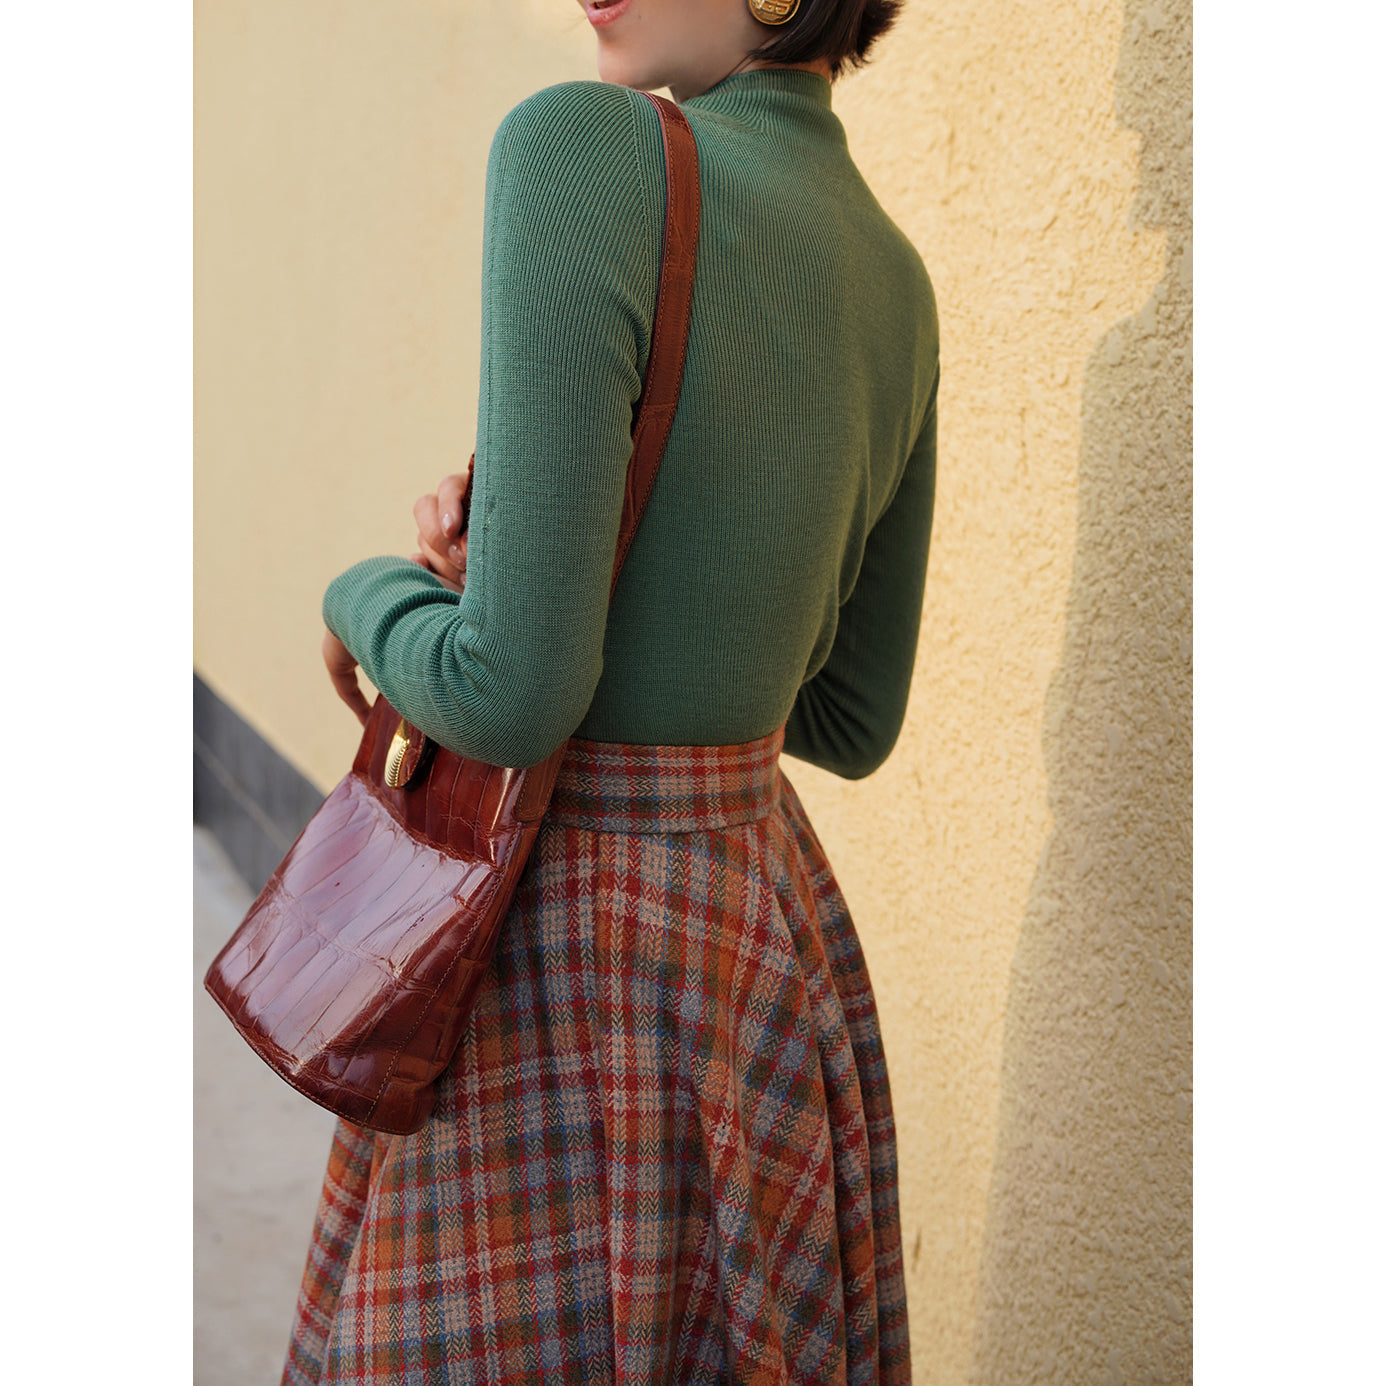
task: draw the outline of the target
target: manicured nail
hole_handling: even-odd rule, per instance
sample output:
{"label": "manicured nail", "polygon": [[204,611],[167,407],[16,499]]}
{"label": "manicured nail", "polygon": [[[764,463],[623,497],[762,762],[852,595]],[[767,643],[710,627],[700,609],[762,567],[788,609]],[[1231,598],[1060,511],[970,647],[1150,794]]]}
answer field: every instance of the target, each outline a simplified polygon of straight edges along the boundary
{"label": "manicured nail", "polygon": [[456,546],[449,547],[449,556],[456,567],[461,568],[465,566],[466,558],[465,554]]}
{"label": "manicured nail", "polygon": [[451,512],[445,512],[442,517],[442,527],[445,532],[451,529],[453,522],[453,518]]}

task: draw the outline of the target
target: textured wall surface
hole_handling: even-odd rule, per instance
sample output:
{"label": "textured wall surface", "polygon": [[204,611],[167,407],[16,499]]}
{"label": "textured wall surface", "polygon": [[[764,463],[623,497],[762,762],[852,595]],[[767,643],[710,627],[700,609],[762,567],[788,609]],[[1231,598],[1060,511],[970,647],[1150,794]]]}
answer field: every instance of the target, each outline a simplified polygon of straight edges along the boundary
{"label": "textured wall surface", "polygon": [[1167,267],[1140,310],[1106,332],[1084,364],[1075,551],[1059,667],[1049,685],[1044,718],[1044,756],[1054,824],[1033,875],[1009,979],[1002,1055],[1000,1112],[985,1229],[974,1382],[1166,1383],[1191,1380],[1191,737],[1191,342],[1189,5],[1128,10],[1117,72],[1117,116],[1143,138],[1136,220],[1167,232]]}
{"label": "textured wall surface", "polygon": [[[870,69],[841,83],[833,99],[867,179],[930,265],[943,324],[939,491],[933,555],[911,711],[897,751],[880,773],[857,785],[789,764],[853,905],[878,989],[900,1128],[903,1208],[916,1379],[931,1383],[1134,1383],[1190,1380],[1190,146],[1189,1],[1006,3],[1002,0],[913,0]],[[546,82],[595,75],[589,34],[577,5],[560,1],[233,0],[197,11],[197,665],[201,675],[324,786],[345,767],[356,735],[317,666],[320,590],[336,571],[365,552],[407,551],[411,500],[468,455],[475,421],[481,192],[489,136],[509,106]]]}

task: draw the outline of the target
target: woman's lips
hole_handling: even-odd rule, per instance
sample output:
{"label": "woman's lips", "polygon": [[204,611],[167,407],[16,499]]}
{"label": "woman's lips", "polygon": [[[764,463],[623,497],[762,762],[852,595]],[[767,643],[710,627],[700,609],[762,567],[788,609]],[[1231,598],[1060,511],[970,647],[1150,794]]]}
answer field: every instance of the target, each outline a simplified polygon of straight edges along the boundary
{"label": "woman's lips", "polygon": [[584,7],[590,23],[597,28],[614,23],[629,9],[634,0],[584,0]]}

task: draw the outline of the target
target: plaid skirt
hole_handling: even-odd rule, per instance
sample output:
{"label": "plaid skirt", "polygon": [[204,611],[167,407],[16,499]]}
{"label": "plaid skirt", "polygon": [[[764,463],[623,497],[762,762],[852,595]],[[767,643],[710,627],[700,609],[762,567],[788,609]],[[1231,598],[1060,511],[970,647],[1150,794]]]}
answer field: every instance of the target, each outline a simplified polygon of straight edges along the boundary
{"label": "plaid skirt", "polygon": [[910,1363],[898,1207],[895,1133],[877,1012],[859,941],[820,844],[778,763],[782,732],[738,747],[650,747],[575,741],[431,1122],[413,1136],[385,1136],[340,1123],[331,1152],[282,1381],[292,1386],[329,1383],[626,1386],[696,1383],[909,1383]]}

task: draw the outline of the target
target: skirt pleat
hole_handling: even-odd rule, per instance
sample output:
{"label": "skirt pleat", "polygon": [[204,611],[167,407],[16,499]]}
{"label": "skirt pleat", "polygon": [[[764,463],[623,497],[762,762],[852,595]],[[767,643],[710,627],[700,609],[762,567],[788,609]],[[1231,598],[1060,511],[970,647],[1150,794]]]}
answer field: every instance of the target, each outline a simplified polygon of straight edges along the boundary
{"label": "skirt pleat", "polygon": [[283,1379],[288,1386],[364,1383],[615,1386],[909,1383],[910,1367],[899,1222],[894,1123],[875,1003],[857,935],[820,845],[778,763],[781,734],[733,748],[631,747],[575,741],[455,1060],[441,1081],[432,1120],[414,1136],[383,1136],[340,1123],[334,1138]]}

